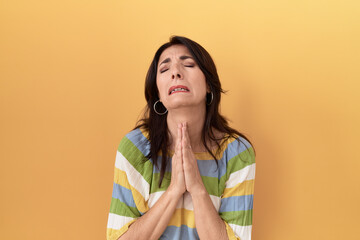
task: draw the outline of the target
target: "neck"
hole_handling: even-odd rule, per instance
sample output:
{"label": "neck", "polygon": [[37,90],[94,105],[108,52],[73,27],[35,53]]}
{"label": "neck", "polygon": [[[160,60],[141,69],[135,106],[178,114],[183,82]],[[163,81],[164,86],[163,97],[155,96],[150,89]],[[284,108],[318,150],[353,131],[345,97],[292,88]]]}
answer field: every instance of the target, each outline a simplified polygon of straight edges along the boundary
{"label": "neck", "polygon": [[177,127],[179,123],[187,122],[188,130],[191,146],[194,151],[203,151],[203,145],[201,137],[202,131],[204,125],[206,113],[206,109],[205,106],[199,110],[199,107],[193,108],[189,107],[169,110],[167,117],[167,124],[171,135],[170,138],[171,145],[171,149],[174,149],[176,141],[172,140],[177,138]]}

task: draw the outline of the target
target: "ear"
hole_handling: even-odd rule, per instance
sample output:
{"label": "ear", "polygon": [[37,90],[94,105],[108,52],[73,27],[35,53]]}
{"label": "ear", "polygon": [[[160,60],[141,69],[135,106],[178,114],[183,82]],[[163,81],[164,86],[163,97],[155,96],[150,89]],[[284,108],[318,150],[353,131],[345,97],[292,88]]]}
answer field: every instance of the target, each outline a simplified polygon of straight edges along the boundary
{"label": "ear", "polygon": [[210,93],[211,91],[210,87],[207,83],[206,85],[207,86],[206,89],[207,93]]}

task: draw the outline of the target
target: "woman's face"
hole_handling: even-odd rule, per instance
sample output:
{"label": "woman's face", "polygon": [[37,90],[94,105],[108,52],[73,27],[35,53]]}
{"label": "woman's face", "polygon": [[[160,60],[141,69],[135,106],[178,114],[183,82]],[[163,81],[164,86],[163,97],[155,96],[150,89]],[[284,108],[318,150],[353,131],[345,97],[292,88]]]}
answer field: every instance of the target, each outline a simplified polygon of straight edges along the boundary
{"label": "woman's face", "polygon": [[181,107],[197,106],[202,107],[205,105],[206,97],[206,93],[208,89],[206,82],[205,76],[188,50],[184,45],[177,44],[169,47],[162,52],[159,59],[156,82],[159,93],[160,100],[168,110],[175,109]]}

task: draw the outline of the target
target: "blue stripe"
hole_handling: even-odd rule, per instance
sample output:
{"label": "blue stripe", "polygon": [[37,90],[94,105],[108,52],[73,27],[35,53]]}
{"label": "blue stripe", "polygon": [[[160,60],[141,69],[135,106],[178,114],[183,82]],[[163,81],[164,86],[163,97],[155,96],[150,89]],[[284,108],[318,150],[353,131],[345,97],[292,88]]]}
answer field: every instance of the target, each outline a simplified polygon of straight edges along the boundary
{"label": "blue stripe", "polygon": [[[242,137],[237,137],[243,142],[239,143],[235,138],[231,143],[229,143],[223,153],[222,158],[218,161],[219,167],[217,168],[215,161],[211,160],[197,160],[198,165],[201,176],[215,177],[219,179],[226,174],[226,166],[229,160],[235,157],[247,149],[251,147],[250,143]],[[144,136],[139,128],[131,131],[125,136],[142,152],[143,156],[147,156],[150,151],[150,143],[146,137]],[[161,156],[159,156],[158,159],[159,170],[154,165],[153,173],[159,173],[161,168]],[[172,158],[170,156],[165,172],[171,172]],[[149,160],[153,163],[152,159]]]}
{"label": "blue stripe", "polygon": [[[158,168],[154,165],[153,169],[153,173],[160,173],[160,171],[162,164],[162,156],[158,156],[158,167],[160,168]],[[168,159],[168,163],[167,161],[165,172],[171,172],[172,166],[172,157],[169,157]]]}
{"label": "blue stripe", "polygon": [[[146,157],[150,151],[150,143],[148,139],[144,136],[139,128],[136,129],[131,131],[126,135],[126,136]],[[239,136],[237,139],[242,141],[240,143],[236,140],[235,139],[230,143],[227,146],[224,152],[224,155],[226,152],[226,157],[223,155],[222,159],[227,159],[229,160],[247,149],[252,147],[250,143],[245,139],[244,138]]]}
{"label": "blue stripe", "polygon": [[132,194],[131,190],[128,189],[118,184],[114,183],[113,186],[113,190],[112,197],[118,199],[122,202],[126,204],[128,206],[132,207],[136,207]]}
{"label": "blue stripe", "polygon": [[150,143],[146,137],[144,136],[139,128],[136,129],[131,131],[125,136],[142,152],[143,156],[147,156],[150,151]]}
{"label": "blue stripe", "polygon": [[189,227],[185,225],[181,225],[180,227],[172,226],[168,226],[160,237],[160,239],[167,239],[165,240],[174,239],[184,239],[188,240],[193,239],[199,239],[199,237],[196,228],[189,228]]}
{"label": "blue stripe", "polygon": [[243,196],[235,196],[221,199],[221,205],[219,211],[219,212],[223,212],[240,211],[253,209],[253,195],[247,195]]}
{"label": "blue stripe", "polygon": [[239,140],[234,140],[233,142],[229,143],[226,149],[225,150],[221,160],[224,161],[226,161],[226,163],[233,158],[240,154],[248,148],[252,147],[251,146],[249,142],[243,138],[241,137],[236,138],[242,141],[240,142],[237,141]]}
{"label": "blue stripe", "polygon": [[[226,168],[222,166],[224,163],[220,161],[218,161],[219,166],[218,168],[214,160],[197,160],[197,162],[200,174],[202,176],[214,177],[220,179],[226,172]],[[172,157],[170,157],[167,164],[165,172],[171,172],[172,166]],[[161,156],[159,156],[159,160],[158,165],[159,163],[159,169],[154,166],[153,171],[155,173],[160,173],[161,166]]]}
{"label": "blue stripe", "polygon": [[[218,161],[219,166],[217,168],[217,165],[214,160],[197,160],[197,162],[200,174],[202,176],[214,177],[220,179],[225,173],[226,175],[226,167],[224,167],[225,161],[224,159]],[[168,164],[167,164],[165,172],[171,172],[172,166],[172,158],[171,156],[168,160]],[[159,160],[158,165],[159,163],[159,169],[154,166],[153,171],[155,173],[160,173],[161,165],[161,156],[159,156]]]}
{"label": "blue stripe", "polygon": [[223,163],[222,161],[218,161],[219,166],[217,166],[216,162],[213,160],[197,160],[198,167],[200,172],[200,175],[203,176],[214,177],[220,179],[222,175],[226,173],[226,168],[222,167]]}

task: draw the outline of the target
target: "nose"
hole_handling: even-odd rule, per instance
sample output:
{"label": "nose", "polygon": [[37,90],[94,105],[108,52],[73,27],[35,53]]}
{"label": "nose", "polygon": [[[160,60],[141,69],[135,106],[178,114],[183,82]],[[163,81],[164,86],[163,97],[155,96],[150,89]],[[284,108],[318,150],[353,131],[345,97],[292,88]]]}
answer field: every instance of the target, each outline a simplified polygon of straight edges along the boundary
{"label": "nose", "polygon": [[179,79],[183,79],[181,78],[183,77],[178,67],[176,66],[173,67],[172,78],[173,80],[177,78]]}
{"label": "nose", "polygon": [[172,74],[172,79],[175,79],[177,76],[180,80],[182,78],[180,74],[181,73],[177,73],[175,78],[175,74]]}

